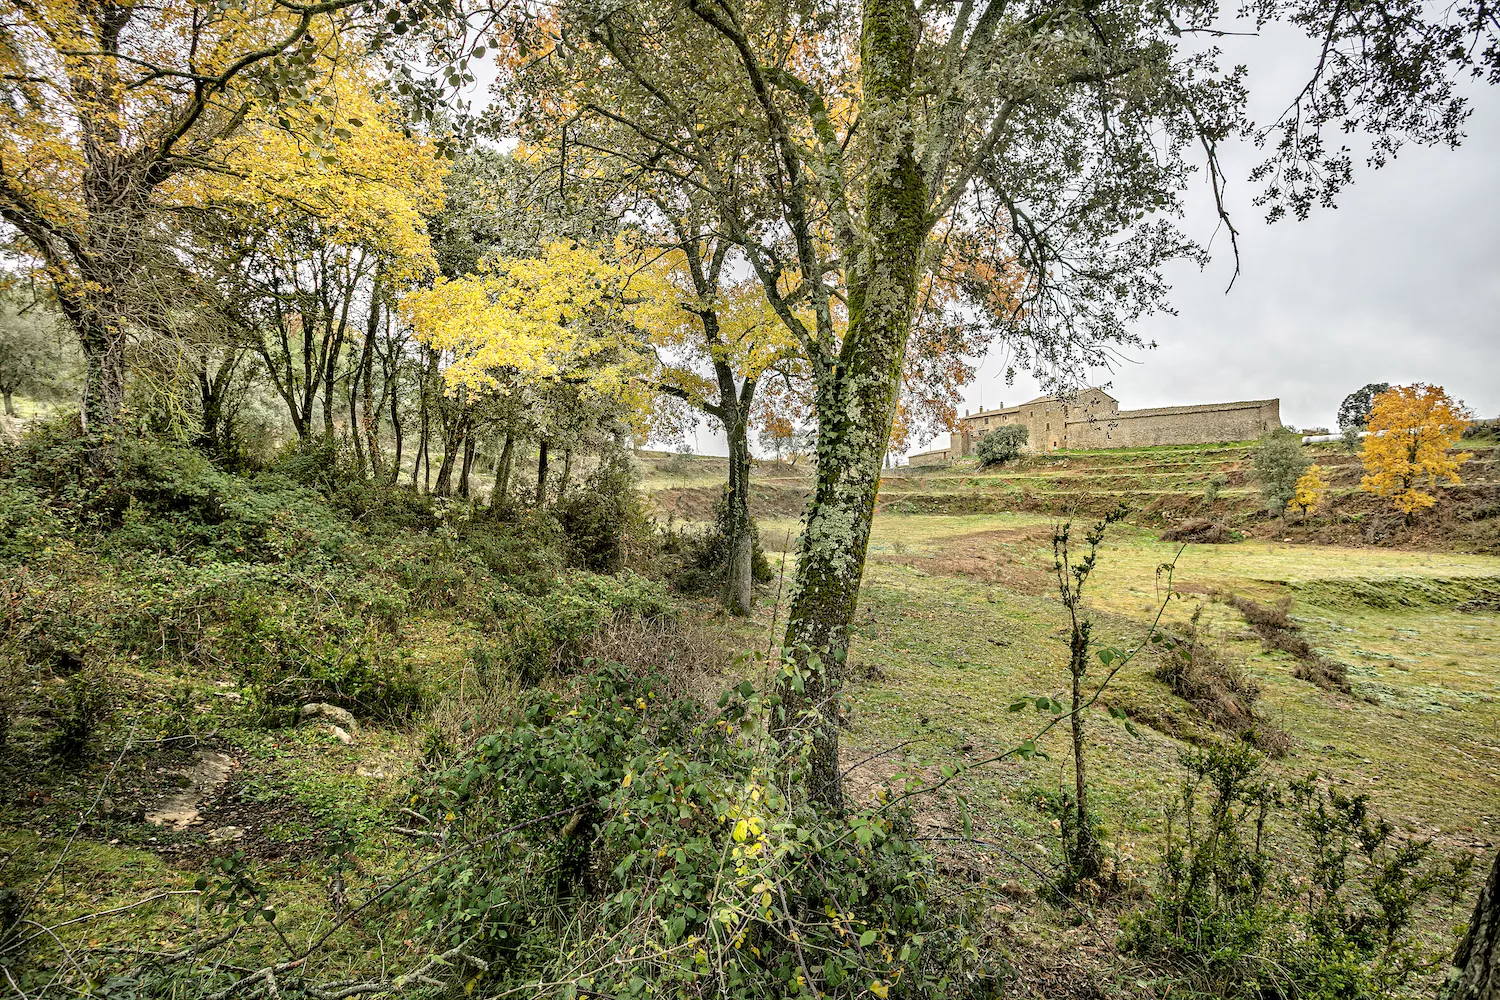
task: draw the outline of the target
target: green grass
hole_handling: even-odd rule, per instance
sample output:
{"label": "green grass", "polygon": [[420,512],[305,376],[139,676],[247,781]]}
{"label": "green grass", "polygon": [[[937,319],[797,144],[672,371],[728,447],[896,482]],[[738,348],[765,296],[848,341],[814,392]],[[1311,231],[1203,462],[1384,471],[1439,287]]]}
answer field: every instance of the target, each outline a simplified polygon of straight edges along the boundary
{"label": "green grass", "polygon": [[[1500,634],[1495,614],[1456,612],[1456,595],[1500,585],[1500,557],[1250,541],[1232,545],[1179,547],[1129,525],[1112,528],[1087,598],[1100,619],[1100,641],[1123,644],[1139,639],[1164,590],[1156,569],[1177,556],[1166,623],[1179,625],[1197,610],[1206,629],[1261,683],[1267,715],[1293,738],[1293,751],[1275,766],[1287,778],[1318,770],[1350,790],[1369,793],[1379,809],[1405,828],[1462,847],[1500,837]],[[1030,581],[1048,581],[1052,518],[1026,514],[876,517],[855,638],[855,663],[875,676],[855,689],[851,754],[857,756],[912,740],[934,759],[975,759],[1013,746],[1036,728],[1036,715],[1005,711],[1017,694],[1061,695],[1066,681],[1062,607],[1044,585],[1025,593],[966,575],[957,553],[988,549],[1031,571]],[[1093,754],[1101,806],[1116,829],[1144,836],[1167,799],[1178,743],[1158,733],[1132,739],[1103,713],[1095,714]],[[1236,610],[1209,599],[1216,590],[1267,600],[1290,599],[1292,616],[1320,652],[1349,665],[1354,697],[1326,692],[1292,676],[1290,656],[1265,652]],[[1063,760],[1065,734],[1055,730],[1044,745],[1056,762],[993,766],[971,781],[988,814],[1013,821],[1018,812],[1008,804],[1028,787],[1072,780]],[[1152,664],[1148,654],[1122,672],[1106,702],[1193,718],[1191,709],[1149,676]],[[1433,581],[1453,581],[1446,603],[1379,608],[1362,601],[1329,602],[1328,591],[1405,592]],[[777,552],[796,522],[774,518],[760,523],[765,546]]]}

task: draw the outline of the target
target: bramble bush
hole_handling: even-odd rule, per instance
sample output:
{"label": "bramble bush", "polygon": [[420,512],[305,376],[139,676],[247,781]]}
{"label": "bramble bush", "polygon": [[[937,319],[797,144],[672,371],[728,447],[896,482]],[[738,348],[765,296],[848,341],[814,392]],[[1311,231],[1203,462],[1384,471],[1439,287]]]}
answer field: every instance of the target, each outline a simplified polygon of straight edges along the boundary
{"label": "bramble bush", "polygon": [[549,590],[538,596],[498,589],[491,597],[490,610],[505,641],[495,656],[497,662],[524,685],[533,685],[550,676],[572,672],[582,666],[584,641],[614,623],[628,621],[655,623],[675,618],[676,613],[662,585],[627,571],[614,578],[574,571],[561,574]]}
{"label": "bramble bush", "polygon": [[[571,539],[548,512],[515,511],[506,519],[483,515],[462,499],[436,500],[364,480],[352,472],[338,448],[317,444],[288,450],[267,468],[247,476],[224,471],[188,447],[145,439],[121,439],[109,468],[98,470],[87,461],[88,441],[62,425],[45,428],[0,453],[0,561],[17,569],[0,575],[0,701],[7,719],[25,713],[53,733],[44,742],[71,755],[81,733],[92,739],[105,731],[110,711],[75,712],[48,688],[85,664],[100,670],[190,666],[236,677],[248,688],[256,717],[278,723],[302,700],[329,701],[366,717],[397,721],[412,718],[434,695],[429,682],[401,653],[401,626],[417,611],[465,613],[488,619],[515,641],[503,664],[529,680],[576,667],[589,634],[618,619],[654,619],[667,613],[664,591],[635,576],[591,584],[586,575],[558,575],[568,557],[618,559],[618,536]],[[598,482],[569,492],[570,518],[597,507],[594,522],[602,525],[639,500],[627,473],[609,466]]]}
{"label": "bramble bush", "polygon": [[965,912],[941,902],[934,890],[934,867],[895,791],[884,792],[881,804],[834,816],[792,792],[800,747],[786,756],[766,732],[776,699],[747,681],[723,695],[716,713],[684,700],[668,701],[660,678],[634,676],[619,665],[597,664],[575,696],[533,691],[515,719],[476,742],[465,758],[415,784],[409,801],[446,843],[472,845],[439,866],[404,896],[431,948],[451,953],[456,985],[487,993],[527,984],[559,984],[554,991],[635,997],[649,982],[657,995],[959,997],[975,991],[986,976]]}
{"label": "bramble bush", "polygon": [[[729,515],[727,491],[715,500],[713,525],[701,530],[669,526],[662,532],[660,543],[666,566],[666,574],[676,592],[697,596],[718,595],[722,589],[729,562],[728,534],[725,529]],[[760,585],[769,584],[774,578],[774,573],[760,541],[758,528],[752,520],[750,529],[752,538],[751,571],[753,583]]]}

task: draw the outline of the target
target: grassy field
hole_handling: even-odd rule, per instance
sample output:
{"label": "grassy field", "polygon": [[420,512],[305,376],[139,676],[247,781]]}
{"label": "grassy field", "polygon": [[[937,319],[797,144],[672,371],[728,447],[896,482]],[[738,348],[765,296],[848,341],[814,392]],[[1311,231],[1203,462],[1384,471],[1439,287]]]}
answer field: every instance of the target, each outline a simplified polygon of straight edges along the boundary
{"label": "grassy field", "polygon": [[[1106,641],[1125,645],[1139,639],[1167,590],[1157,567],[1176,558],[1164,624],[1179,625],[1195,613],[1262,686],[1271,718],[1292,737],[1293,751],[1277,765],[1289,776],[1316,769],[1370,795],[1383,812],[1410,830],[1465,846],[1489,845],[1500,833],[1500,642],[1495,614],[1453,611],[1453,602],[1377,608],[1325,584],[1356,583],[1370,596],[1408,594],[1423,581],[1455,581],[1457,593],[1500,589],[1500,558],[1250,541],[1220,546],[1166,544],[1142,529],[1120,524],[1112,530],[1088,595]],[[882,516],[876,520],[856,642],[860,675],[853,731],[858,754],[916,739],[940,754],[970,744],[972,759],[1016,743],[1034,720],[1005,711],[1019,693],[1060,695],[1066,680],[1062,606],[1052,593],[1052,520],[1032,515]],[[1163,805],[1162,777],[1172,773],[1176,742],[1156,733],[1137,741],[1100,718],[1096,752],[1105,793],[1123,828],[1138,828]],[[1235,610],[1210,598],[1214,592],[1290,600],[1292,616],[1319,651],[1349,665],[1354,695],[1324,691],[1291,675],[1292,657],[1265,650]],[[1185,715],[1192,711],[1149,676],[1154,662],[1146,654],[1118,677],[1106,703]],[[1056,786],[1061,767],[1005,765],[984,780],[1000,795],[1032,782]],[[795,525],[777,519],[760,525],[767,548],[778,548]]]}
{"label": "grassy field", "polygon": [[[1500,841],[1500,630],[1496,612],[1457,610],[1464,600],[1500,594],[1500,557],[1482,552],[1353,544],[1318,544],[1319,527],[1256,520],[1254,489],[1243,480],[1243,448],[1197,448],[1072,455],[994,475],[961,469],[888,476],[874,526],[855,642],[851,723],[845,752],[849,765],[875,757],[850,774],[855,792],[904,767],[981,761],[1014,746],[1037,729],[1039,716],[1006,711],[1018,694],[1062,696],[1066,688],[1066,632],[1053,569],[1052,535],[1064,513],[1035,509],[1042,494],[1068,507],[1099,510],[1125,498],[1192,509],[1212,471],[1228,470],[1217,507],[1253,534],[1235,545],[1183,545],[1159,540],[1158,516],[1112,527],[1087,596],[1103,643],[1134,646],[1169,590],[1161,566],[1175,563],[1162,623],[1180,629],[1190,618],[1259,684],[1263,716],[1290,737],[1290,751],[1271,767],[1285,781],[1316,771],[1350,794],[1362,793],[1401,830],[1452,850],[1485,851]],[[1192,708],[1152,677],[1157,659],[1150,648],[1116,677],[1103,701],[1141,719],[1172,722],[1132,737],[1103,711],[1091,719],[1091,756],[1095,793],[1122,863],[1146,875],[1159,852],[1163,810],[1174,793],[1182,740],[1162,733],[1211,735]],[[995,877],[1035,882],[1029,866],[1056,849],[1049,815],[1026,804],[1072,781],[1065,733],[1056,729],[1040,744],[1051,759],[985,765],[962,780],[987,834],[1000,848],[986,856]],[[1293,676],[1294,658],[1266,648],[1238,611],[1216,598],[1230,595],[1289,605],[1291,619],[1320,654],[1347,665],[1352,693],[1329,692]],[[759,521],[767,551],[782,552],[796,538],[797,518],[783,514]],[[1434,914],[1431,932],[1439,939],[1455,915]],[[992,513],[944,513],[1028,499]],[[766,477],[775,488],[790,489],[796,481],[785,475]],[[1470,480],[1486,483],[1493,470],[1479,465]],[[765,608],[764,627],[778,610]]]}

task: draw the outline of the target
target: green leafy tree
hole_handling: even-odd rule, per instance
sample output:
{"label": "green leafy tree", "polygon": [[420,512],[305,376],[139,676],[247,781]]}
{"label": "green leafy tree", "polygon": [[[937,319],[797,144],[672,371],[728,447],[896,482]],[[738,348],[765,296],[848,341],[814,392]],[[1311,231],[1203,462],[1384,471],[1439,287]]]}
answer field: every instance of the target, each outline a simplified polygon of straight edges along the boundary
{"label": "green leafy tree", "polygon": [[976,454],[982,467],[986,468],[1003,464],[1019,457],[1022,447],[1027,443],[1029,434],[1027,427],[1023,425],[1002,425],[991,430],[980,439],[976,447]]}
{"label": "green leafy tree", "polygon": [[1312,462],[1303,450],[1299,434],[1281,427],[1271,432],[1261,439],[1252,457],[1252,475],[1258,486],[1268,511],[1279,516],[1284,516],[1287,507],[1297,495],[1298,483]]}
{"label": "green leafy tree", "polygon": [[1220,6],[1130,3],[1107,8],[1053,0],[1018,6],[993,0],[922,6],[911,0],[839,0],[813,11],[779,0],[756,5],[700,0],[629,0],[603,8],[586,0],[564,0],[517,37],[501,85],[502,118],[527,141],[544,146],[565,131],[573,148],[619,151],[612,172],[627,189],[635,178],[692,188],[713,201],[718,229],[736,242],[810,364],[818,439],[817,479],[799,541],[785,643],[805,665],[815,654],[824,666],[788,691],[788,735],[799,742],[811,731],[810,788],[825,803],[841,803],[836,722],[840,667],[850,636],[881,470],[913,335],[928,307],[928,277],[955,235],[975,267],[954,312],[970,306],[988,315],[1026,361],[1055,375],[1076,375],[1119,343],[1137,343],[1133,320],[1166,304],[1165,263],[1206,253],[1172,223],[1195,169],[1223,194],[1219,145],[1245,133],[1267,142],[1261,203],[1274,219],[1332,201],[1353,173],[1349,149],[1322,134],[1355,128],[1376,133],[1377,164],[1405,141],[1457,143],[1464,109],[1451,81],[1453,65],[1500,64],[1488,7],[1443,13],[1410,2],[1378,19],[1336,0],[1261,0],[1237,12],[1252,21],[1288,21],[1311,34],[1320,50],[1298,99],[1270,128],[1257,129],[1247,120],[1245,75],[1193,36],[1224,27]]}
{"label": "green leafy tree", "polygon": [[1375,397],[1390,388],[1389,383],[1369,383],[1345,397],[1338,410],[1338,425],[1345,434],[1352,430],[1356,433],[1365,429],[1372,411]]}

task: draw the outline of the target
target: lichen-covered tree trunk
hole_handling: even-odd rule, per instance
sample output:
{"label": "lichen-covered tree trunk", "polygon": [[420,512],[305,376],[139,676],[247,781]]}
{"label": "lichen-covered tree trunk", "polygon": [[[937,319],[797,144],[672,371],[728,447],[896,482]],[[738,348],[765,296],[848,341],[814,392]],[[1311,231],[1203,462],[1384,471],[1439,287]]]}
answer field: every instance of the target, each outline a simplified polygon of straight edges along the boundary
{"label": "lichen-covered tree trunk", "polygon": [[807,680],[803,693],[784,691],[788,712],[784,743],[810,735],[812,748],[808,779],[809,795],[831,807],[843,807],[838,752],[838,690],[867,549],[883,457],[887,447],[913,313],[922,247],[927,230],[927,194],[906,113],[911,91],[919,21],[910,0],[864,0],[860,64],[867,108],[863,120],[872,154],[866,189],[866,244],[848,274],[849,321],[836,363],[820,377],[816,398],[818,426],[816,488],[805,517],[785,642],[799,662],[814,654],[823,662],[823,671]]}
{"label": "lichen-covered tree trunk", "polygon": [[1500,996],[1500,853],[1497,853],[1489,874],[1477,901],[1466,933],[1457,950],[1447,979],[1440,993],[1442,1000],[1497,1000]]}

